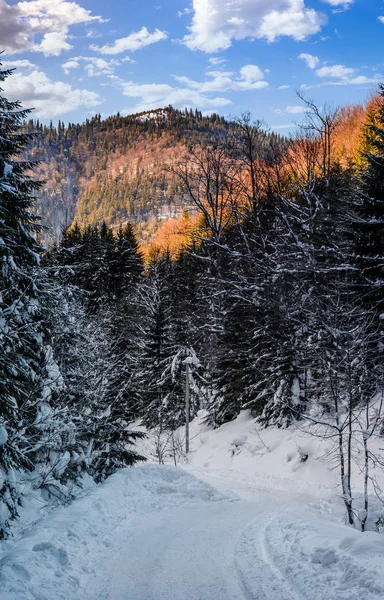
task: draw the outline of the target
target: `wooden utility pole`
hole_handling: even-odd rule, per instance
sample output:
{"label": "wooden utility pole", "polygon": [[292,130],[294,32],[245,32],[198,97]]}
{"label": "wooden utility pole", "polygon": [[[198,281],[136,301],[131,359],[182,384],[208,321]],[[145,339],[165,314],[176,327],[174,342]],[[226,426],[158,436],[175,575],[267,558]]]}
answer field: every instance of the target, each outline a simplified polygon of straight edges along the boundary
{"label": "wooden utility pole", "polygon": [[190,393],[189,370],[189,363],[187,360],[186,365],[186,386],[185,397],[186,403],[185,407],[186,413],[186,421],[185,442],[185,450],[187,455],[189,452],[189,431],[190,409]]}

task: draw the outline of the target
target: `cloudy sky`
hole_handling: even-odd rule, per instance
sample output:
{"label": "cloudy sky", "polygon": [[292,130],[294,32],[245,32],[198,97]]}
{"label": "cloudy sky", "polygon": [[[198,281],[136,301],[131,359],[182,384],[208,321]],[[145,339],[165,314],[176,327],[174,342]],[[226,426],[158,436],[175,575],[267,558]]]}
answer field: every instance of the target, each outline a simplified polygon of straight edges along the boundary
{"label": "cloudy sky", "polygon": [[301,107],[295,92],[298,88],[318,103],[344,104],[365,99],[384,76],[384,0],[76,0],[0,0],[0,45],[3,67],[16,67],[15,74],[2,84],[7,96],[35,109],[35,116],[44,119],[81,121],[98,111],[105,117],[118,111],[127,114],[171,104],[178,108],[197,107],[205,113],[214,111],[226,115],[237,115],[249,109],[256,118],[264,118],[275,130],[288,130],[300,117]]}

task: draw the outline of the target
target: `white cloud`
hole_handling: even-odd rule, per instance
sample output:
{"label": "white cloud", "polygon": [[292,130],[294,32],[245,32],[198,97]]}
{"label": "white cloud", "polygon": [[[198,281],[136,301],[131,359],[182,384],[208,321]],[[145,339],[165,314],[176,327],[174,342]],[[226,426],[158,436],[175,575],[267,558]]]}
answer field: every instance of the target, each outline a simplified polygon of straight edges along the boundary
{"label": "white cloud", "polygon": [[[104,22],[100,16],[92,16],[91,11],[81,7],[78,3],[65,0],[25,0],[12,5],[8,4],[5,0],[0,0],[0,32],[1,48],[8,54],[14,54],[25,51],[43,52],[46,56],[53,55],[58,55],[65,50],[69,50],[71,46],[68,41],[70,25],[93,22]],[[43,39],[36,44],[36,37],[43,35]]]}
{"label": "white cloud", "polygon": [[293,123],[291,123],[287,124],[273,125],[271,127],[272,130],[287,129],[292,129],[293,127]]}
{"label": "white cloud", "polygon": [[115,68],[121,64],[121,61],[114,59],[108,60],[96,57],[89,57],[79,56],[71,59],[61,65],[66,75],[72,70],[79,68],[81,63],[83,63],[88,76],[91,77],[102,75],[110,76],[114,75]]}
{"label": "white cloud", "polygon": [[279,90],[283,90],[288,89],[292,86],[289,85],[282,85],[278,87]]}
{"label": "white cloud", "polygon": [[[260,33],[259,37],[264,37],[271,42],[284,35],[293,38],[298,41],[304,40],[310,35],[312,35],[320,31],[322,25],[326,23],[326,17],[312,9],[304,8],[304,2],[300,0],[291,0],[291,6],[290,10],[280,12],[276,11],[272,11],[264,17],[263,21],[260,28]],[[301,10],[297,10],[299,3],[301,6]]]}
{"label": "white cloud", "polygon": [[226,59],[225,59],[221,57],[212,57],[208,59],[210,64],[217,66],[221,64],[223,64],[227,62]]}
{"label": "white cloud", "polygon": [[80,67],[80,63],[76,59],[72,59],[62,64],[62,67],[66,75],[68,75],[69,74],[71,70],[76,69]]}
{"label": "white cloud", "polygon": [[378,19],[383,25],[384,23],[384,16],[379,16]]}
{"label": "white cloud", "polygon": [[[307,90],[325,85],[343,85],[368,85],[378,83],[380,75],[375,75],[372,77],[367,77],[363,75],[356,75],[358,69],[346,67],[340,64],[334,65],[328,65],[323,63],[323,66],[316,68],[320,62],[319,58],[308,54],[300,54],[298,58],[305,60],[309,68],[314,69],[317,76],[322,79],[330,78],[331,79],[320,84],[315,84],[311,85],[303,84],[300,87]],[[336,80],[338,81],[332,81],[332,79]]]}
{"label": "white cloud", "polygon": [[328,82],[328,85],[368,85],[377,84],[381,82],[381,76],[369,77],[364,76],[360,75],[352,78],[344,78],[339,81],[333,82],[332,81]]}
{"label": "white cloud", "polygon": [[201,109],[217,109],[231,104],[231,101],[222,97],[209,98],[195,90],[187,88],[179,88],[164,84],[149,84],[139,85],[132,82],[128,82],[123,85],[123,95],[133,98],[140,98],[140,101],[133,107],[124,111],[126,113],[140,112],[166,106],[171,105],[177,108],[184,108],[185,106],[194,107],[198,107]]}
{"label": "white cloud", "polygon": [[306,107],[302,106],[298,105],[300,106],[288,106],[284,109],[277,109],[273,112],[277,115],[280,116],[287,114],[301,114],[306,112]]}
{"label": "white cloud", "polygon": [[173,87],[167,84],[136,84],[132,82],[125,82],[122,87],[124,95],[130,97],[142,97],[145,101],[152,102],[158,102],[162,100],[166,96],[174,91]]}
{"label": "white cloud", "polygon": [[[332,78],[341,80],[333,83],[343,85],[344,80],[345,81],[351,84],[362,82],[365,78],[361,76],[353,78],[352,76],[356,73],[356,68],[349,68],[339,64],[330,66],[326,65],[316,69],[319,64],[320,62],[319,58],[310,54],[301,53],[298,57],[306,62],[308,67],[316,70],[316,75],[321,78]],[[301,87],[308,89],[315,86],[308,86],[304,85]]]}
{"label": "white cloud", "polygon": [[382,75],[376,75],[372,77],[362,76],[364,75],[360,75],[353,77],[345,77],[337,81],[328,80],[316,85],[304,85],[299,86],[303,89],[308,90],[319,87],[326,86],[343,86],[354,85],[371,86],[380,83],[382,79]]}
{"label": "white cloud", "polygon": [[231,72],[211,71],[207,72],[208,79],[201,82],[192,80],[185,76],[173,76],[179,86],[174,86],[167,84],[137,84],[133,82],[123,83],[121,87],[124,95],[134,98],[140,98],[140,102],[127,112],[139,112],[170,105],[181,108],[186,106],[212,110],[232,104],[231,100],[221,96],[211,98],[208,94],[230,91],[250,91],[267,87],[268,83],[264,79],[264,73],[255,65],[244,65],[236,76]]}
{"label": "white cloud", "polygon": [[35,64],[30,62],[29,60],[23,59],[21,60],[3,60],[1,61],[2,67],[7,68],[5,69],[11,68],[9,69],[16,68],[27,68],[29,69],[38,68]]}
{"label": "white cloud", "polygon": [[111,60],[112,61],[107,61],[103,59],[99,58],[94,59],[84,58],[86,63],[85,68],[89,77],[97,76],[101,74],[108,75],[113,75],[114,73],[115,67],[119,65],[119,61]]}
{"label": "white cloud", "polygon": [[291,114],[300,114],[306,112],[306,107],[302,106],[298,105],[300,106],[287,106],[285,110],[286,113]]}
{"label": "white cloud", "polygon": [[320,68],[316,70],[316,74],[320,77],[347,78],[355,72],[355,69],[346,67],[342,65],[334,65],[332,66],[325,66]]}
{"label": "white cloud", "polygon": [[346,8],[350,6],[354,3],[355,0],[321,0],[324,2],[334,7],[338,7],[341,6],[344,8]]}
{"label": "white cloud", "polygon": [[131,33],[129,36],[115,40],[113,44],[106,45],[99,47],[95,45],[91,45],[89,49],[102,53],[102,54],[113,55],[127,51],[136,51],[147,46],[158,42],[164,40],[168,37],[166,33],[157,29],[151,34],[145,26],[140,31]]}
{"label": "white cloud", "polygon": [[258,66],[254,65],[245,65],[240,70],[238,76],[234,76],[233,72],[209,71],[206,74],[210,79],[203,82],[198,82],[190,79],[184,76],[175,76],[175,80],[187,86],[188,88],[197,90],[201,93],[232,91],[249,91],[263,88],[269,85],[264,79],[264,74]]}
{"label": "white cloud", "polygon": [[96,31],[97,30],[90,29],[92,30],[88,30],[86,36],[87,38],[96,39],[102,37],[102,35],[101,33]]}
{"label": "white cloud", "polygon": [[307,65],[310,69],[315,69],[316,67],[320,62],[319,58],[310,54],[306,53],[302,53],[297,57],[300,59],[305,61]]}
{"label": "white cloud", "polygon": [[64,51],[72,50],[72,46],[66,41],[68,33],[65,30],[60,32],[53,32],[45,34],[40,44],[33,49],[43,52],[45,56],[58,56]]}
{"label": "white cloud", "polygon": [[187,15],[193,12],[193,9],[191,8],[184,8],[183,10],[179,10],[177,13],[178,18],[179,17],[183,17],[181,16]]}
{"label": "white cloud", "polygon": [[215,52],[229,48],[234,40],[239,40],[249,38],[264,38],[271,42],[275,41],[279,36],[288,36],[298,40],[302,40],[309,36],[318,32],[327,21],[326,15],[306,7],[304,0],[254,0],[193,0],[194,14],[189,34],[184,37],[183,43],[193,50],[202,50],[206,52]]}
{"label": "white cloud", "polygon": [[51,118],[77,109],[81,107],[94,107],[100,104],[102,101],[101,97],[95,92],[84,89],[75,89],[69,84],[59,81],[53,81],[42,71],[36,69],[27,75],[16,72],[13,76],[8,78],[2,85],[9,100],[14,101],[18,100],[22,102],[23,106],[35,108],[34,115],[38,117]]}
{"label": "white cloud", "polygon": [[244,66],[240,69],[240,73],[241,79],[247,82],[256,82],[261,80],[264,78],[264,74],[258,66],[250,64]]}

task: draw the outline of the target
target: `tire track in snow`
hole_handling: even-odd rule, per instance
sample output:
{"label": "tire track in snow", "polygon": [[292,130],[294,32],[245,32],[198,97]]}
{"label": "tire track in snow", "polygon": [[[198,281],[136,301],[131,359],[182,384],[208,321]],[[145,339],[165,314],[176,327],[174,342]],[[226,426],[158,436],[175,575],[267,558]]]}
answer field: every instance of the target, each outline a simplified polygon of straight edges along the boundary
{"label": "tire track in snow", "polygon": [[276,564],[268,548],[268,543],[266,537],[267,528],[274,522],[274,519],[270,520],[267,526],[260,527],[258,526],[264,515],[260,515],[259,517],[253,520],[243,529],[235,549],[235,562],[240,583],[247,600],[306,600],[301,595],[293,586]]}

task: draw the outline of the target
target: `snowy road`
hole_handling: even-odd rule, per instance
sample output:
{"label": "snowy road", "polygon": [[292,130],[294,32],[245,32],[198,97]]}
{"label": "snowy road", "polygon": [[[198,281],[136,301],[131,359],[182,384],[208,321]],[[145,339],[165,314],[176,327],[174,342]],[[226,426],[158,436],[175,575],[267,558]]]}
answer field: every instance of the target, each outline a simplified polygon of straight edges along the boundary
{"label": "snowy road", "polygon": [[254,482],[238,482],[231,476],[204,471],[196,473],[198,478],[180,468],[152,466],[120,471],[88,496],[68,507],[59,509],[16,543],[0,560],[0,600],[308,600],[361,600],[378,600],[384,598],[384,582],[379,576],[384,556],[382,537],[376,534],[360,534],[338,523],[324,524],[321,518],[322,504],[301,492],[261,488]]}
{"label": "snowy road", "polygon": [[[187,504],[162,512],[145,513],[127,521],[114,536],[113,545],[100,568],[104,573],[102,590],[99,581],[88,589],[86,599],[92,600],[295,600],[299,597],[289,584],[273,565],[263,541],[264,524],[286,510],[286,494],[271,492],[258,492],[244,485],[242,489],[237,485],[237,490],[243,498],[234,498],[206,503]],[[205,480],[226,493],[231,490],[232,485],[205,472]],[[247,536],[249,525],[256,524],[260,534],[252,539],[252,546],[248,547]],[[165,486],[161,493],[167,494],[171,490]]]}
{"label": "snowy road", "polygon": [[[260,512],[260,503],[254,502],[231,503],[224,502],[202,506],[181,507],[163,514],[147,515],[135,520],[126,530],[122,529],[117,538],[113,559],[109,561],[107,581],[101,593],[92,592],[89,597],[104,600],[201,600],[288,599],[293,600],[295,596],[279,585],[273,572],[260,556],[253,556],[251,566],[248,553],[242,552],[241,543],[242,539],[241,532],[259,514],[262,521],[265,515]],[[252,573],[252,585],[248,584]]]}
{"label": "snowy road", "polygon": [[[127,530],[120,533],[117,542],[119,561],[112,561],[108,584],[99,597],[104,599],[123,600],[163,600],[187,598],[191,600],[205,600],[217,598],[224,600],[242,600],[246,597],[234,559],[239,533],[254,516],[255,506],[251,503],[242,504],[241,508],[232,503],[211,504],[204,508],[200,506],[180,507],[165,514],[159,514],[142,517],[134,522]],[[131,546],[136,549],[132,553]]]}

